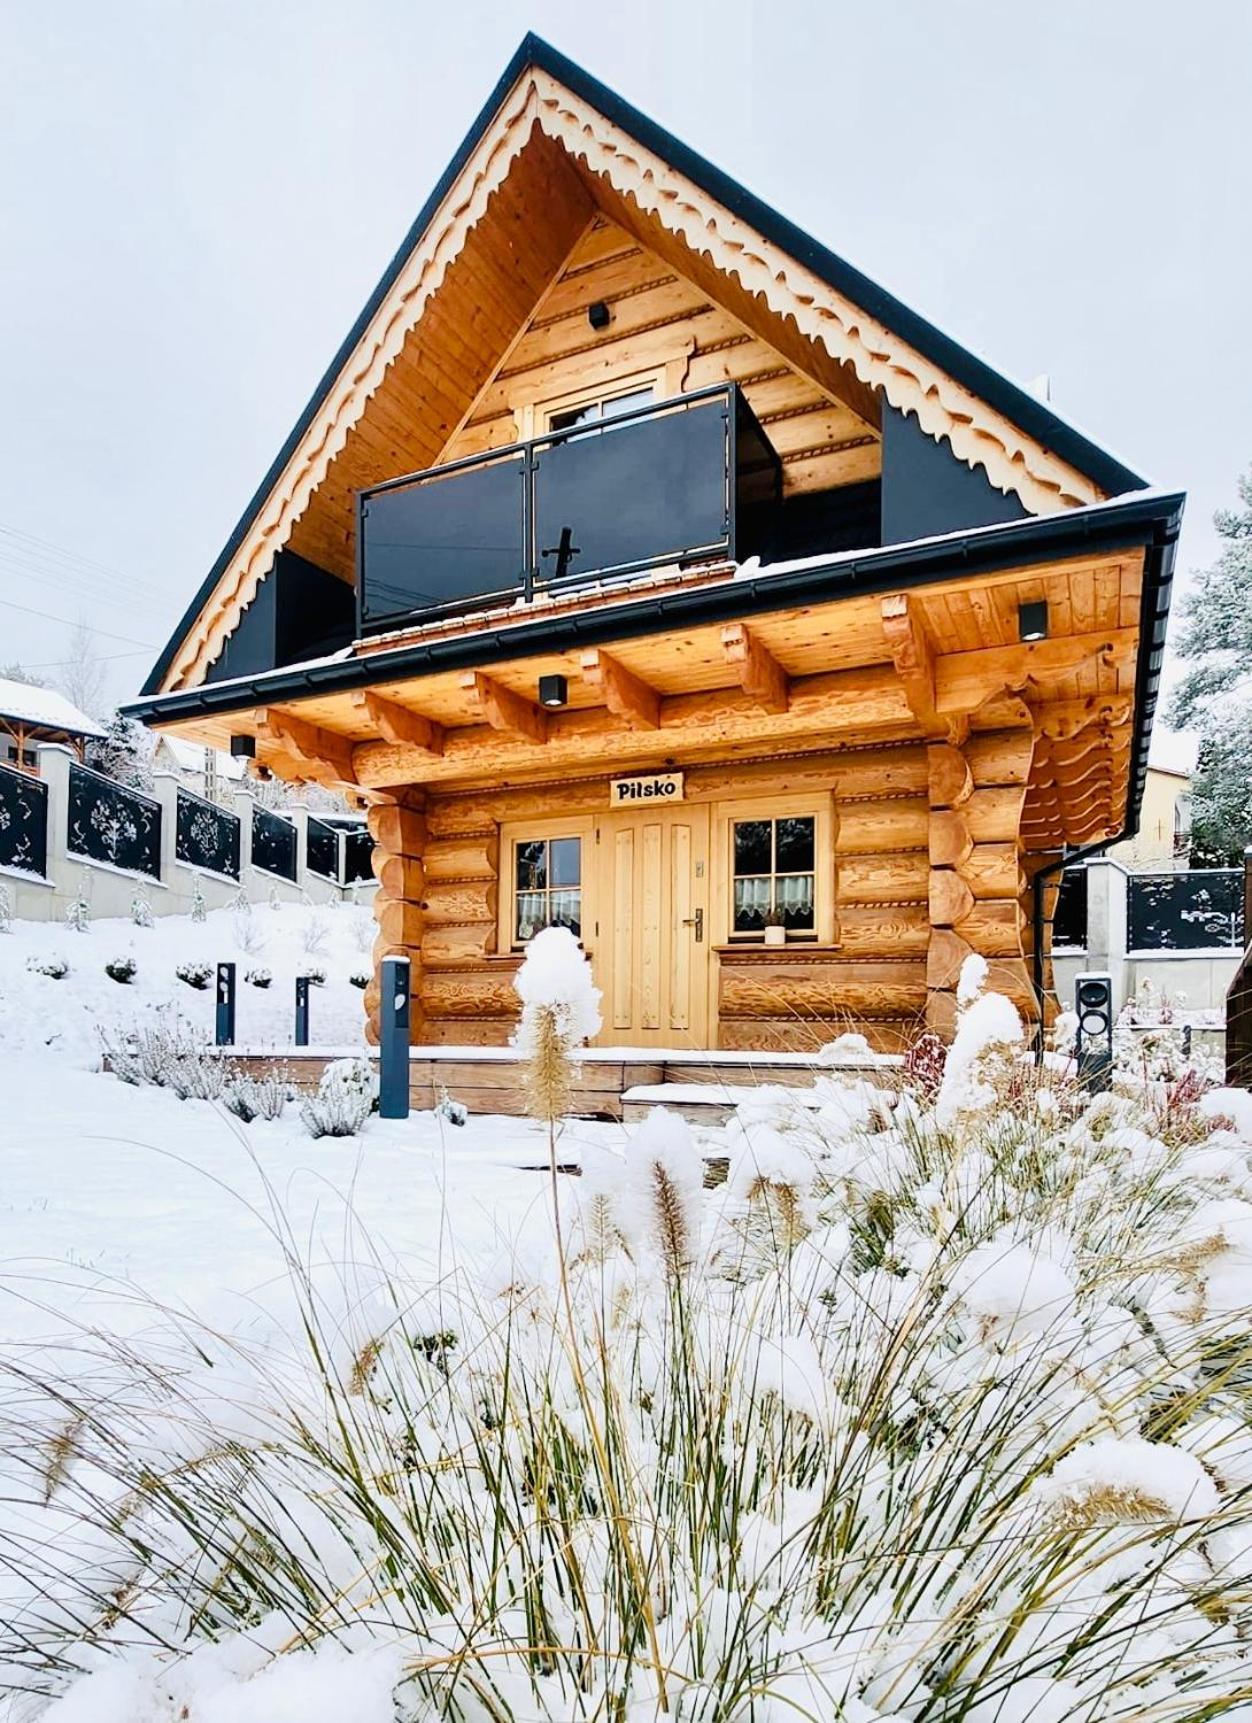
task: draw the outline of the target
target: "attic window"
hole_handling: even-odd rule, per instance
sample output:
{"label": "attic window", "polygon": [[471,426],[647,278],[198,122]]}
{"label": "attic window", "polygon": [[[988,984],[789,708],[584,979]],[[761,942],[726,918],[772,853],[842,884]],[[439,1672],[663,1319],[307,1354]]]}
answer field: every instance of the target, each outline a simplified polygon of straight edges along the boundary
{"label": "attic window", "polygon": [[654,385],[649,384],[620,394],[603,397],[551,410],[547,414],[547,429],[554,432],[597,423],[646,407],[654,400],[656,393]]}

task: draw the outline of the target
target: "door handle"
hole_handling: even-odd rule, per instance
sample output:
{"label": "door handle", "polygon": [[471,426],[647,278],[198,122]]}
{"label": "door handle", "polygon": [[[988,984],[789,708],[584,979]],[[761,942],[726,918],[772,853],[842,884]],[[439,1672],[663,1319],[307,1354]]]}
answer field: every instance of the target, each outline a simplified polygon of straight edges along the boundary
{"label": "door handle", "polygon": [[693,926],[695,930],[695,943],[703,943],[704,917],[703,907],[697,909],[692,917],[683,918],[681,925]]}

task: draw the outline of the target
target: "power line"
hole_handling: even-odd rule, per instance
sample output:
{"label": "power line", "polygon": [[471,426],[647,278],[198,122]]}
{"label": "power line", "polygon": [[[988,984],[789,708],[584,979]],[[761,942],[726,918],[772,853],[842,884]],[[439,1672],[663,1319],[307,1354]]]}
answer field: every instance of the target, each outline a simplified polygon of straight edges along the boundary
{"label": "power line", "polygon": [[[18,604],[14,601],[0,598],[0,604],[28,615],[73,627],[79,626],[81,619],[73,620],[34,608]],[[137,641],[134,637],[124,636],[111,631],[86,624],[81,624],[90,632],[96,634],[150,651],[158,650],[150,643]]]}

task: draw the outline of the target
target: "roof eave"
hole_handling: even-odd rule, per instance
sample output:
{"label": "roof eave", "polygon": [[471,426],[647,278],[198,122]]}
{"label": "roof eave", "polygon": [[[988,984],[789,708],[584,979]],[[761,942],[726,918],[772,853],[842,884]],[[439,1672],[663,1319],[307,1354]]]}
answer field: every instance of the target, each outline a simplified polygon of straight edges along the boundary
{"label": "roof eave", "polygon": [[1158,700],[1176,548],[1185,498],[1181,493],[1149,492],[1080,510],[859,553],[685,591],[652,594],[601,608],[533,618],[489,631],[452,635],[368,655],[286,667],[255,676],[142,699],[123,708],[126,715],[154,724],[251,709],[259,705],[334,693],[449,670],[470,668],[567,649],[609,645],[614,641],[703,622],[728,621],[796,605],[1033,565],[1082,553],[1142,549],[1145,559],[1125,836],[1137,829],[1153,720]]}

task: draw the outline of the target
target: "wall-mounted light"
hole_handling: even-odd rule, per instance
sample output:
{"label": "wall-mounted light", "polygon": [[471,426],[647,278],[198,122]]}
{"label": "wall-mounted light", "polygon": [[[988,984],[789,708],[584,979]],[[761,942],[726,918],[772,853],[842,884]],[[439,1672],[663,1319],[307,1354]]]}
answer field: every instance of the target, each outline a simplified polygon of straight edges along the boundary
{"label": "wall-mounted light", "polygon": [[540,704],[546,708],[561,708],[567,704],[568,694],[568,686],[566,676],[559,674],[550,674],[539,677],[538,694]]}
{"label": "wall-mounted light", "polygon": [[598,301],[592,303],[588,308],[588,321],[592,329],[598,332],[603,330],[609,326],[611,319],[611,312],[609,306],[604,302]]}
{"label": "wall-mounted light", "polygon": [[1019,638],[1022,643],[1040,642],[1048,637],[1048,607],[1046,601],[1032,601],[1019,605]]}
{"label": "wall-mounted light", "polygon": [[230,757],[251,759],[256,757],[256,741],[254,737],[249,735],[231,735],[229,745]]}

